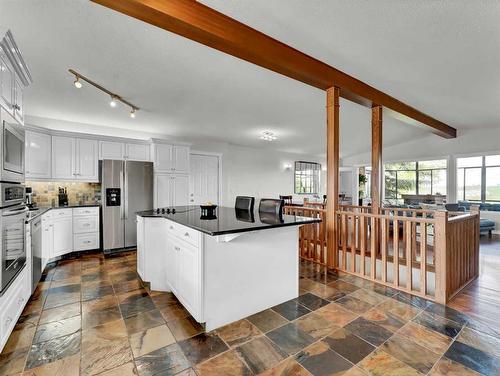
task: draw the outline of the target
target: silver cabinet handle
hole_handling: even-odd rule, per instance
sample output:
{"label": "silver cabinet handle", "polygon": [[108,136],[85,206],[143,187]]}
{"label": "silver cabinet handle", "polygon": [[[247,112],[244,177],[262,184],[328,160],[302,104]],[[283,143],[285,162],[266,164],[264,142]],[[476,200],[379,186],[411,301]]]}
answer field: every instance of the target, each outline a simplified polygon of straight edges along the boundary
{"label": "silver cabinet handle", "polygon": [[173,226],[168,227],[172,230],[174,229]]}
{"label": "silver cabinet handle", "polygon": [[87,227],[91,225],[90,223],[85,223],[82,225]]}
{"label": "silver cabinet handle", "polygon": [[92,241],[87,241],[89,240],[82,242],[86,244],[92,243],[90,242]]}
{"label": "silver cabinet handle", "polygon": [[187,231],[184,235],[185,237],[189,237],[190,236],[188,232]]}
{"label": "silver cabinet handle", "polygon": [[173,248],[177,251],[180,251],[180,248],[176,246],[176,247]]}

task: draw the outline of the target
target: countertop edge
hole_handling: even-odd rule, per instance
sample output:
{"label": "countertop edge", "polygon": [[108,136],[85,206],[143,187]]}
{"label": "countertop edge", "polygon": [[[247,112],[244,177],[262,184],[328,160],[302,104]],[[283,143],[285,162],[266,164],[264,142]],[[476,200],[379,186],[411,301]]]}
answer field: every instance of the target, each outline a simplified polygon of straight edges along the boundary
{"label": "countertop edge", "polygon": [[71,209],[75,208],[94,207],[101,207],[101,204],[86,204],[82,205],[71,205],[59,207],[41,207],[39,208],[39,212],[25,221],[25,225],[29,223],[33,220],[46,213],[51,210],[60,209]]}

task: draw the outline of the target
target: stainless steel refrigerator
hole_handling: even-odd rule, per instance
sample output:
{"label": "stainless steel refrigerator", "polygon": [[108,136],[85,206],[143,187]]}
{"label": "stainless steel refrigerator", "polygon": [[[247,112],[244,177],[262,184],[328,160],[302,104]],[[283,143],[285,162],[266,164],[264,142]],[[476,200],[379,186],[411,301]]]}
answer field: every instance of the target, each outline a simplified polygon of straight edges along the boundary
{"label": "stainless steel refrigerator", "polygon": [[149,162],[123,161],[117,160],[102,160],[101,165],[101,178],[103,209],[103,248],[105,252],[112,252],[127,248],[137,246],[136,221],[135,212],[146,210],[151,210],[153,206],[153,163]]}

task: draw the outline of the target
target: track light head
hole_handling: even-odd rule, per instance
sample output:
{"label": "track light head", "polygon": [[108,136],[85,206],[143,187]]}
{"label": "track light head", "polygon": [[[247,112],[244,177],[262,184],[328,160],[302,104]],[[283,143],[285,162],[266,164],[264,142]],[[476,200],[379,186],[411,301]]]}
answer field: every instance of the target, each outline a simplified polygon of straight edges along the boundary
{"label": "track light head", "polygon": [[114,96],[113,97],[112,95],[111,100],[109,103],[112,108],[114,108],[118,105],[117,104],[116,100]]}
{"label": "track light head", "polygon": [[79,89],[82,87],[82,83],[79,81],[79,77],[77,76],[75,76],[74,86]]}
{"label": "track light head", "polygon": [[130,112],[130,118],[133,118],[133,120],[136,116],[136,109],[132,108]]}

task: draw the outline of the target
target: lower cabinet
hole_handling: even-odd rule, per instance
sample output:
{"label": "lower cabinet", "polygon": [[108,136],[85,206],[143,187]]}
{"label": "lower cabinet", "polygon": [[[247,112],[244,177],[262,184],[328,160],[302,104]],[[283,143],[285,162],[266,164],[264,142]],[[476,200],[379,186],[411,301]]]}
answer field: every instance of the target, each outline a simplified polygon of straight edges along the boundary
{"label": "lower cabinet", "polygon": [[204,322],[203,317],[202,302],[203,290],[202,286],[203,274],[201,233],[163,218],[157,218],[137,217],[138,255],[137,270],[143,280],[151,283],[152,290],[167,291],[172,291],[184,306],[198,322]]}
{"label": "lower cabinet", "polygon": [[28,269],[25,267],[16,278],[15,280],[0,298],[0,351],[1,353],[9,337],[28,300],[31,293],[30,284],[30,279],[28,275]]}
{"label": "lower cabinet", "polygon": [[52,221],[53,229],[53,241],[52,252],[51,257],[58,257],[68,253],[72,252],[73,248],[73,220],[71,212],[69,216],[53,217]]}

